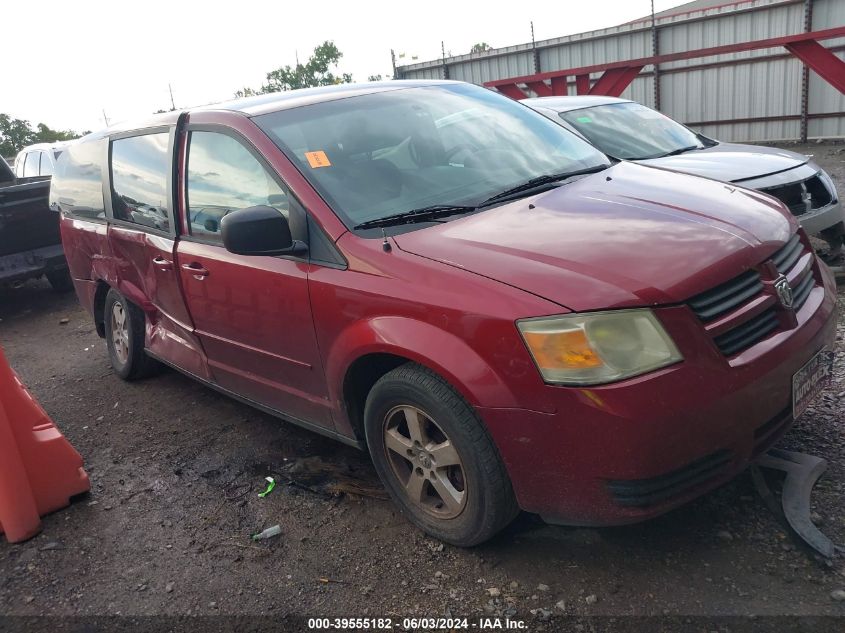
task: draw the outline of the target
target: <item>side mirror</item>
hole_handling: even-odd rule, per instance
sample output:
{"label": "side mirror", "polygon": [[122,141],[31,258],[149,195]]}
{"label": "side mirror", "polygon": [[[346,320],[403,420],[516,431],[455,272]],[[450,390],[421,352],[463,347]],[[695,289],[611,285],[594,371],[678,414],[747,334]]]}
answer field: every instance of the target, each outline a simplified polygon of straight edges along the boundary
{"label": "side mirror", "polygon": [[243,255],[262,255],[267,256],[300,254],[307,251],[307,246],[304,242],[293,240],[287,218],[274,208],[266,206],[254,206],[229,213],[220,220],[223,243],[228,252]]}

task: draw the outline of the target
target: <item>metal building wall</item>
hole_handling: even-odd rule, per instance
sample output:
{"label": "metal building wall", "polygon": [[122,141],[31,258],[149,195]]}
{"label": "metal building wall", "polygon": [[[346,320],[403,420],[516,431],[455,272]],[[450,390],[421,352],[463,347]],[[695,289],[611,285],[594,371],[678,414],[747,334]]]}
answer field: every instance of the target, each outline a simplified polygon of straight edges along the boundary
{"label": "metal building wall", "polygon": [[[704,133],[727,141],[799,139],[801,132],[803,65],[782,48],[776,48],[665,63],[659,67],[660,109],[673,118],[693,124]],[[651,20],[596,31],[488,51],[417,64],[397,68],[397,78],[449,78],[477,83],[543,72],[652,56]],[[657,19],[659,54],[664,54],[769,38],[805,31],[805,0],[751,0],[678,15],[670,15]],[[808,118],[807,127],[808,137],[845,137],[845,96],[810,71],[807,87]],[[845,25],[845,0],[812,0],[811,31]],[[655,107],[654,68],[648,65],[621,96]],[[825,41],[841,58],[845,53],[845,38]],[[836,117],[814,118],[812,114],[839,113]],[[574,85],[570,85],[570,95],[575,93]]]}
{"label": "metal building wall", "polygon": [[[833,113],[845,111],[845,96],[815,74],[810,72],[809,80],[808,101],[810,113]],[[816,29],[845,24],[845,0],[814,0],[812,11],[812,28]],[[833,137],[845,137],[845,117],[839,117],[810,119],[808,123],[808,136],[828,138]],[[832,48],[839,58],[845,59],[845,38],[839,38],[827,41],[826,46]]]}

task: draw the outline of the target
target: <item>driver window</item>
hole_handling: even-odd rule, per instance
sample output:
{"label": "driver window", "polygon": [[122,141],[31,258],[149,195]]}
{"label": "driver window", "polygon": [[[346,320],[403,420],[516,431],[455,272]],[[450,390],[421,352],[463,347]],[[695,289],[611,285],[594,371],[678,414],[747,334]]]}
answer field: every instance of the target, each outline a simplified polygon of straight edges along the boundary
{"label": "driver window", "polygon": [[223,217],[234,211],[253,206],[270,206],[277,209],[287,217],[289,212],[287,193],[246,147],[233,137],[215,132],[195,131],[190,133],[187,166],[187,202],[189,230],[191,235],[204,241],[222,243],[220,224]]}

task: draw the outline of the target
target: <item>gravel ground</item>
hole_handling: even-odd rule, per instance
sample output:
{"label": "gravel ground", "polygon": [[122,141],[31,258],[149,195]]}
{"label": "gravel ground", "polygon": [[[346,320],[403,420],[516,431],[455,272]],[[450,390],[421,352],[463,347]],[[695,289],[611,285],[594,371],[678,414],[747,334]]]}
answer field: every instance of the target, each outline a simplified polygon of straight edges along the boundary
{"label": "gravel ground", "polygon": [[[471,550],[455,549],[430,539],[406,522],[386,499],[365,454],[284,423],[231,400],[172,371],[129,385],[111,374],[104,345],[73,295],[55,295],[45,282],[32,282],[17,290],[0,290],[0,338],[11,363],[86,461],[93,491],[69,508],[45,518],[43,534],[24,544],[11,546],[0,537],[0,615],[199,615],[244,614],[328,616],[469,616],[508,615],[525,620],[529,630],[552,628],[564,616],[845,615],[845,595],[845,567],[840,559],[831,567],[822,566],[796,545],[758,499],[747,473],[711,494],[654,521],[622,528],[590,529],[551,527],[525,515],[494,541]],[[831,465],[814,493],[815,518],[836,543],[845,543],[845,421],[845,355],[842,350],[845,320],[839,320],[839,350],[833,387],[795,424],[780,446],[823,456]],[[845,145],[814,145],[796,150],[815,154],[845,193]],[[282,535],[255,545],[249,534],[280,523]],[[283,481],[271,495],[259,499],[264,477],[273,474]],[[845,314],[845,292],[839,291],[840,315]]]}

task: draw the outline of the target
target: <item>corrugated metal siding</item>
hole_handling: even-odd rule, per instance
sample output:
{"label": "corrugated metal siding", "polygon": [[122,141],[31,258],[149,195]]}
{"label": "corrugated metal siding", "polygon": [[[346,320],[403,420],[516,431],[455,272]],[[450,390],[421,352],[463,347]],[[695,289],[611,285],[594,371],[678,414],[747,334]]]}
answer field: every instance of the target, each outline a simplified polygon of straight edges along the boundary
{"label": "corrugated metal siding", "polygon": [[[845,96],[811,71],[809,81],[808,101],[810,113],[845,112]],[[813,29],[828,28],[832,26],[845,24],[845,0],[815,0],[813,7]],[[808,137],[845,137],[845,116],[836,118],[810,119],[808,123]],[[845,48],[845,37],[826,41],[825,45],[832,48]],[[845,50],[834,52],[841,59],[845,59]]]}
{"label": "corrugated metal siding", "polygon": [[532,52],[513,53],[506,56],[498,57],[487,60],[478,60],[466,61],[449,65],[449,78],[474,83],[481,83],[502,77],[527,75],[534,73],[533,58]]}
{"label": "corrugated metal siding", "polygon": [[[661,111],[683,122],[722,121],[739,121],[699,126],[705,134],[725,140],[775,140],[800,138],[799,119],[747,122],[741,120],[765,117],[798,116],[801,110],[802,63],[781,48],[777,48],[666,63],[660,66]],[[666,16],[658,20],[661,54],[789,35],[804,31],[804,4],[795,0],[755,0],[751,2],[697,10],[684,14]],[[647,57],[652,54],[650,20],[596,31],[546,40],[536,44],[541,72]],[[481,84],[488,81],[536,73],[532,44],[522,44],[478,54],[453,57],[446,60],[450,78]],[[811,72],[808,93],[809,113],[845,112],[845,96]],[[812,30],[819,30],[845,25],[845,0],[814,0]],[[654,79],[649,65],[621,96],[654,106]],[[815,119],[810,117],[807,128],[809,137],[845,137],[845,117]],[[442,78],[442,59],[396,68],[399,78]],[[845,47],[845,38],[823,42],[826,47]],[[689,67],[726,62],[730,65],[697,69]],[[569,93],[575,94],[574,86],[570,84]],[[771,55],[779,56],[774,59],[761,59]],[[844,51],[835,53],[845,59]]]}

